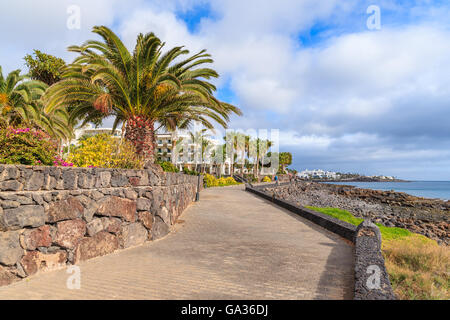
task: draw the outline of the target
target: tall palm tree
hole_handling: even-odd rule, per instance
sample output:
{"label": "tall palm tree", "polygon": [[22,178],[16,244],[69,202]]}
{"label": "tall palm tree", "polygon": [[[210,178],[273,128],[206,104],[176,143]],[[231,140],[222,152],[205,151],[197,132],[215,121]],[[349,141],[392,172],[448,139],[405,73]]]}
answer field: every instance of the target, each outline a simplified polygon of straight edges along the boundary
{"label": "tall palm tree", "polygon": [[200,167],[198,171],[196,167],[196,171],[204,173],[205,169],[204,163],[205,161],[205,157],[210,155],[211,151],[212,143],[210,139],[212,135],[208,133],[208,129],[203,129],[193,133],[194,132],[189,132],[189,143],[191,143],[197,145],[197,154],[196,156],[197,160],[200,156]]}
{"label": "tall palm tree", "polygon": [[252,156],[255,162],[254,167],[254,173],[255,177],[259,180],[259,164],[263,157],[272,146],[273,142],[269,140],[265,140],[259,138],[252,140],[249,142],[250,146],[250,153]]}
{"label": "tall palm tree", "polygon": [[216,145],[211,148],[211,161],[216,170],[216,174],[221,177],[222,175],[222,170],[227,157],[226,156],[226,144],[222,144],[220,145]]}
{"label": "tall palm tree", "polygon": [[237,132],[235,131],[227,131],[225,136],[223,138],[225,142],[226,157],[230,159],[230,175],[232,176],[234,173],[234,166],[235,160],[237,156],[236,152],[237,146]]}
{"label": "tall palm tree", "polygon": [[138,35],[134,51],[130,53],[118,36],[105,26],[93,27],[93,32],[101,36],[103,41],[90,40],[79,46],[71,46],[68,50],[79,54],[72,64],[67,67],[62,76],[63,80],[48,89],[46,110],[50,111],[64,106],[77,104],[71,116],[87,115],[84,121],[89,121],[93,110],[100,112],[105,116],[115,116],[114,129],[121,123],[125,123],[125,138],[134,144],[138,153],[148,160],[154,162],[155,132],[161,127],[171,131],[177,128],[188,128],[193,121],[201,122],[206,128],[213,128],[213,120],[225,128],[232,113],[241,114],[240,109],[216,99],[213,94],[217,88],[208,79],[219,77],[213,69],[198,66],[214,62],[205,50],[181,60],[189,51],[180,46],[163,52],[164,43],[152,33]]}
{"label": "tall palm tree", "polygon": [[244,169],[246,158],[248,155],[249,146],[249,142],[251,138],[250,136],[238,132],[236,135],[236,150],[238,151],[239,155],[239,161],[241,165],[240,172],[243,177],[244,171]]}

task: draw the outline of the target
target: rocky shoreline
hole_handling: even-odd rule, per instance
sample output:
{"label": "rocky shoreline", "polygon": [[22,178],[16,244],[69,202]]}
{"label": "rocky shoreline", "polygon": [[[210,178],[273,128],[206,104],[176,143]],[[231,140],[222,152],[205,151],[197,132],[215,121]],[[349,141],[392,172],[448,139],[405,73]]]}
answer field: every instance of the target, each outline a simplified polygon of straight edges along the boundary
{"label": "rocky shoreline", "polygon": [[267,188],[263,190],[278,198],[291,201],[303,206],[328,207],[339,208],[351,212],[354,216],[371,220],[389,227],[397,227],[404,228],[437,241],[439,244],[450,245],[450,232],[449,228],[450,212],[450,201],[417,197],[401,192],[375,190],[358,188],[353,186],[327,184],[312,182],[296,181],[291,184],[272,188]]}

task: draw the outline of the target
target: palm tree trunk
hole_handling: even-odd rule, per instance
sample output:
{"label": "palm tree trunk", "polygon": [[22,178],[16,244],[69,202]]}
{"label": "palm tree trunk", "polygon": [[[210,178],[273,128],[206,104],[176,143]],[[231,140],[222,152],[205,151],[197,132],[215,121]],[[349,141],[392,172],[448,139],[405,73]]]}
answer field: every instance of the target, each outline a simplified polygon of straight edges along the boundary
{"label": "palm tree trunk", "polygon": [[256,167],[255,165],[256,170],[255,177],[259,183],[259,156],[257,156],[256,163]]}
{"label": "palm tree trunk", "polygon": [[135,146],[137,154],[143,157],[144,161],[147,161],[153,163],[155,162],[155,156],[154,152],[155,148],[155,139],[154,124],[153,120],[149,119],[139,116],[134,116],[127,120],[126,126],[125,139],[131,142]]}
{"label": "palm tree trunk", "polygon": [[177,141],[173,139],[172,142],[171,160],[172,163],[175,164],[176,164],[176,160],[177,160],[175,157],[175,152]]}

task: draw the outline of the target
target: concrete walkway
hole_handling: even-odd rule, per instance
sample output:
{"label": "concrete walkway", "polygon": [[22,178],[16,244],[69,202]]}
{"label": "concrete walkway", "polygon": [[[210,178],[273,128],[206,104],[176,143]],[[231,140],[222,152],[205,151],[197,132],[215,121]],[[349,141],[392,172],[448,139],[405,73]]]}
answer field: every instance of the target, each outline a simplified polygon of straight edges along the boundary
{"label": "concrete walkway", "polygon": [[351,299],[353,287],[353,247],[341,238],[325,230],[243,190],[243,186],[207,189],[201,193],[201,202],[192,204],[183,214],[173,233],[160,240],[81,263],[81,289],[67,289],[66,282],[69,276],[65,269],[39,274],[9,286],[0,288],[0,299]]}

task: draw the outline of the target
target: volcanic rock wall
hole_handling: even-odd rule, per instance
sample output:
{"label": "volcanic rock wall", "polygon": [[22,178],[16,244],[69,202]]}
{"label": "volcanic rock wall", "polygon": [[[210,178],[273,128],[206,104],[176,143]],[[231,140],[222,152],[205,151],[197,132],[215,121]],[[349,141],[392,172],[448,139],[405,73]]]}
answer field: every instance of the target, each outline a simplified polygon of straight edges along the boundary
{"label": "volcanic rock wall", "polygon": [[55,268],[111,253],[117,250],[142,244],[147,241],[161,238],[170,232],[171,228],[185,208],[194,200],[197,189],[198,177],[185,175],[180,173],[166,173],[156,169],[132,170],[92,168],[72,168],[0,165],[0,285],[6,285],[40,271]]}

